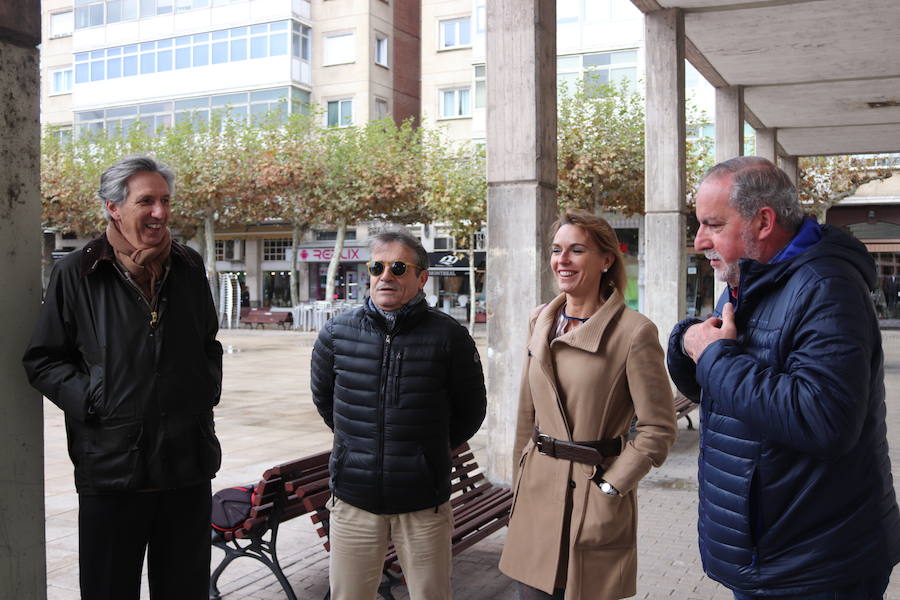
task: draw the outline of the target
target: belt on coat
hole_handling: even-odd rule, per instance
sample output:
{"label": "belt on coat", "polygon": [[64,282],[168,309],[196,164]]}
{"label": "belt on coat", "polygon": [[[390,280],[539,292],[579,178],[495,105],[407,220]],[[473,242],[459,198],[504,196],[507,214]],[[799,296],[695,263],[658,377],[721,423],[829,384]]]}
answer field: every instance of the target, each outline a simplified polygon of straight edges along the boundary
{"label": "belt on coat", "polygon": [[539,453],[550,457],[565,460],[569,460],[594,466],[600,465],[604,457],[619,456],[622,450],[623,442],[622,437],[589,441],[580,441],[570,442],[558,439],[542,433],[535,426],[532,439]]}

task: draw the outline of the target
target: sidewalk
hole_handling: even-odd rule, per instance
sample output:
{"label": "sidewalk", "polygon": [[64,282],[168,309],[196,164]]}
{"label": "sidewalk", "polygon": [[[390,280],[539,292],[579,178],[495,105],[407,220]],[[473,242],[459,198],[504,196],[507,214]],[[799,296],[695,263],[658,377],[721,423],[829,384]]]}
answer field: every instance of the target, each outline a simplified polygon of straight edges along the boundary
{"label": "sidewalk", "polygon": [[[277,331],[223,330],[218,337],[225,348],[223,398],[216,412],[217,431],[223,446],[223,463],[212,489],[257,481],[264,470],[275,464],[331,447],[331,433],[322,422],[311,401],[307,374],[315,334]],[[640,484],[638,599],[709,600],[731,600],[731,593],[703,575],[696,546],[696,478],[697,430],[689,431],[681,419],[678,439],[664,467],[652,471]],[[48,592],[49,600],[78,600],[77,533],[77,500],[72,479],[72,469],[66,451],[64,424],[60,410],[45,400],[45,471],[47,526]],[[309,518],[301,517],[285,523],[279,533],[279,553],[283,568],[300,600],[321,600],[327,590],[327,556]],[[454,561],[454,597],[458,600],[512,600],[512,582],[498,571],[497,564],[505,537],[505,528],[459,555]],[[218,585],[225,598],[256,600],[284,600],[283,592],[271,574],[257,561],[238,560],[228,567]],[[900,464],[900,331],[884,331],[888,424],[894,473]],[[896,571],[886,595],[887,600],[900,600],[900,570]],[[487,433],[483,428],[472,442],[477,457],[484,456]],[[482,327],[475,332],[482,351],[486,342]],[[396,588],[395,598],[408,599],[405,588]],[[213,548],[214,565],[221,559],[221,552]],[[142,598],[149,598],[145,578]]]}

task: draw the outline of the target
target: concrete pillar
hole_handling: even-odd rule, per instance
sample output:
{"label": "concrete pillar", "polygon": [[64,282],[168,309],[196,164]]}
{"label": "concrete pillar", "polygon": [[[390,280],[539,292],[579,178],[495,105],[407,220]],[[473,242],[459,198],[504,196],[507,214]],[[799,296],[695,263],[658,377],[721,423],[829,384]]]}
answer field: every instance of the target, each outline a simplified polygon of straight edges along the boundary
{"label": "concrete pillar", "polygon": [[[716,142],[715,153],[716,163],[721,162],[744,154],[744,113],[743,90],[741,86],[716,88]],[[716,279],[714,283],[714,305],[724,290],[726,284]]]}
{"label": "concrete pillar", "polygon": [[756,132],[756,155],[767,159],[777,164],[776,139],[776,129],[758,129]]}
{"label": "concrete pillar", "polygon": [[797,156],[781,156],[781,168],[784,170],[796,188],[799,184],[799,164]]}
{"label": "concrete pillar", "polygon": [[553,294],[549,260],[548,229],[556,213],[556,3],[539,0],[491,0],[487,5],[487,54],[491,57],[491,74],[487,81],[488,231],[487,329],[488,333],[487,370],[489,443],[486,468],[489,479],[510,484],[512,475],[512,452],[521,369],[526,350],[528,319],[531,310]]}
{"label": "concrete pillar", "polygon": [[721,162],[744,154],[744,113],[743,90],[741,86],[716,88],[715,117],[716,130],[715,143],[716,162]]}
{"label": "concrete pillar", "polygon": [[253,307],[261,307],[262,285],[263,278],[261,272],[262,240],[258,238],[247,238],[244,247],[244,260],[246,272],[245,283],[249,293],[250,299],[250,305]]}
{"label": "concrete pillar", "polygon": [[0,480],[0,598],[46,599],[46,576],[42,396],[27,384],[21,358],[37,316],[42,297],[41,264],[42,241],[39,178],[40,153],[39,88],[40,0],[22,0],[0,4],[0,105],[4,126],[0,142],[0,195],[0,276],[5,292],[0,295],[0,321],[4,330],[0,347]]}
{"label": "concrete pillar", "polygon": [[666,9],[645,14],[646,34],[646,82],[645,199],[645,249],[646,273],[644,303],[646,314],[657,325],[663,347],[673,325],[684,316],[686,287],[685,240],[686,221],[685,208],[684,33],[684,17],[680,9]]}

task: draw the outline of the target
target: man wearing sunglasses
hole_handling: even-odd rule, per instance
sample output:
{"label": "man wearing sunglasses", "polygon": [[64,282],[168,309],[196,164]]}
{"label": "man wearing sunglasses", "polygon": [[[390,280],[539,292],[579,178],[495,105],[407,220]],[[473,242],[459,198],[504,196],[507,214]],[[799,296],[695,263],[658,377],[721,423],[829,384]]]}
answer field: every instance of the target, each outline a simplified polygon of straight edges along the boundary
{"label": "man wearing sunglasses", "polygon": [[328,321],[319,334],[312,356],[311,383],[314,402],[327,425],[335,432],[330,467],[332,497],[330,504],[330,583],[332,600],[375,599],[388,544],[394,542],[412,600],[450,599],[452,513],[449,505],[451,450],[468,440],[479,429],[486,412],[486,394],[480,360],[474,342],[464,327],[449,316],[427,306],[422,290],[428,278],[426,251],[406,230],[392,229],[371,237],[370,295],[364,306]]}

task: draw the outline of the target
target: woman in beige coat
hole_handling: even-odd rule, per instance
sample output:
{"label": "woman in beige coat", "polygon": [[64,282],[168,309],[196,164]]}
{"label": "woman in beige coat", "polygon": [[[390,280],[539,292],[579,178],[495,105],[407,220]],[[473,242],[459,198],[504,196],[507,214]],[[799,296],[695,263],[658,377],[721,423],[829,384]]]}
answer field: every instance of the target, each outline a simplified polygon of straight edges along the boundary
{"label": "woman in beige coat", "polygon": [[[674,440],[676,429],[671,390],[655,325],[645,317],[625,306],[622,293],[627,279],[616,233],[605,220],[584,211],[569,210],[555,223],[550,265],[562,293],[550,303],[536,309],[531,316],[529,344],[521,388],[514,456],[516,460],[515,497],[505,546],[499,566],[503,572],[518,581],[519,599],[559,598],[600,600],[623,598],[636,594],[637,483],[652,466],[661,466]],[[629,426],[636,415],[636,435],[629,438]]]}

